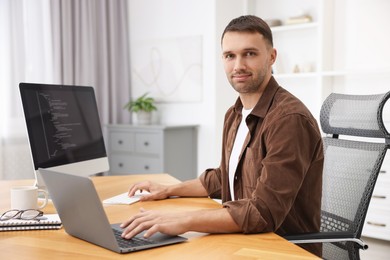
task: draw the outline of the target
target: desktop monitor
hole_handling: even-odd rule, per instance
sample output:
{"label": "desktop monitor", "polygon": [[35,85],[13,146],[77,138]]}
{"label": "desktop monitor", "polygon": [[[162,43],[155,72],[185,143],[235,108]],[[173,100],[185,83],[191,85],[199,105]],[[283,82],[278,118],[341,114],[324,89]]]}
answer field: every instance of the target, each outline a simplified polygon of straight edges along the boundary
{"label": "desktop monitor", "polygon": [[36,186],[45,189],[45,184],[37,172],[41,168],[50,169],[55,171],[83,176],[88,176],[109,171],[109,164],[105,147],[94,91],[93,87],[46,84],[20,83],[19,87],[27,129],[32,158],[35,171]]}

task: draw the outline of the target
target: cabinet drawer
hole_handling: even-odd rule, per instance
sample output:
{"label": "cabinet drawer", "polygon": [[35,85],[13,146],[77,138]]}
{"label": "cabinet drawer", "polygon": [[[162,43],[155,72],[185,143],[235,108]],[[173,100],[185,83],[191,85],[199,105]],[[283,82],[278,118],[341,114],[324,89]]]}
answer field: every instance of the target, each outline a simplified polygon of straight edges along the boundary
{"label": "cabinet drawer", "polygon": [[163,172],[163,164],[161,158],[152,158],[137,156],[116,155],[112,155],[110,159],[110,171],[114,174],[123,174],[136,173],[134,174],[141,173],[159,173]]}
{"label": "cabinet drawer", "polygon": [[370,209],[367,214],[365,221],[364,227],[362,232],[364,236],[367,236],[380,239],[390,240],[390,210],[384,210],[370,207]]}
{"label": "cabinet drawer", "polygon": [[162,138],[160,134],[156,133],[136,133],[135,144],[135,150],[137,153],[150,154],[154,154],[159,155],[161,152],[163,143],[162,142]]}
{"label": "cabinet drawer", "polygon": [[378,176],[378,182],[384,181],[390,183],[390,166],[386,164],[387,165],[382,165],[380,172]]}
{"label": "cabinet drawer", "polygon": [[135,150],[134,137],[134,133],[124,132],[111,132],[110,135],[110,147],[111,151],[122,151],[131,152]]}
{"label": "cabinet drawer", "polygon": [[378,184],[376,184],[371,198],[370,205],[371,206],[383,208],[388,209],[390,212],[390,192],[389,188],[390,186],[390,182],[380,182],[379,178],[377,183]]}

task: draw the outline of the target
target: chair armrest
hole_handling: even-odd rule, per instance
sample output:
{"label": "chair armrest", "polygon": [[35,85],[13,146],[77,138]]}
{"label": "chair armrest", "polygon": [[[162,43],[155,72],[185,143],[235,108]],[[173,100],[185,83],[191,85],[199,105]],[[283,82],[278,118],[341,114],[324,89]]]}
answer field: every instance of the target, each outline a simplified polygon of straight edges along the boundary
{"label": "chair armrest", "polygon": [[354,238],[354,236],[352,232],[314,232],[312,233],[305,233],[289,235],[284,236],[285,239],[289,240],[293,240],[312,239],[317,239],[336,238]]}
{"label": "chair armrest", "polygon": [[364,250],[368,248],[368,245],[364,243],[361,239],[355,237],[353,233],[351,232],[320,232],[316,233],[308,233],[289,235],[284,236],[285,239],[293,243],[299,244],[302,243],[315,243],[338,242],[344,242],[349,241],[357,243],[360,248]]}

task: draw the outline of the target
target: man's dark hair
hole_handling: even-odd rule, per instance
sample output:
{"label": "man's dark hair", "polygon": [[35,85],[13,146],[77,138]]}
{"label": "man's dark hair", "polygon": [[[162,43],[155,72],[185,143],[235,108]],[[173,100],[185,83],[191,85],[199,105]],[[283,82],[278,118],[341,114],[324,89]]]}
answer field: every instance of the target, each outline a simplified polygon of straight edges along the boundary
{"label": "man's dark hair", "polygon": [[267,23],[265,21],[258,17],[253,15],[244,15],[246,16],[241,16],[232,20],[226,27],[222,35],[221,40],[221,44],[224,37],[225,33],[230,32],[249,32],[253,33],[257,32],[261,34],[270,45],[273,46],[273,39],[271,30]]}

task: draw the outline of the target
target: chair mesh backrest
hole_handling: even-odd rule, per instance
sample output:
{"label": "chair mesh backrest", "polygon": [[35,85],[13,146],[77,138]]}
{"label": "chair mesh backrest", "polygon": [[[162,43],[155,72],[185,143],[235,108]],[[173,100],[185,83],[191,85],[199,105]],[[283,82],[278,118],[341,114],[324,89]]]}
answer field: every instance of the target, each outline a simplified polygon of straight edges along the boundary
{"label": "chair mesh backrest", "polygon": [[386,144],[380,143],[369,143],[357,141],[344,140],[325,137],[324,139],[325,155],[323,181],[322,214],[322,224],[321,231],[349,231],[354,232],[356,236],[360,237],[360,235],[365,215],[374,185],[386,152]]}
{"label": "chair mesh backrest", "polygon": [[390,91],[386,93],[377,95],[347,95],[332,93],[328,97],[324,102],[321,109],[320,119],[323,132],[329,134],[334,134],[381,138],[389,139],[390,135],[387,131],[383,123],[383,108],[390,95]]}
{"label": "chair mesh backrest", "polygon": [[[390,136],[383,123],[382,115],[384,105],[390,96],[390,92],[380,95],[359,96],[353,95],[332,94],[325,100],[321,109],[320,121],[323,132],[334,137],[323,137],[325,161],[324,159],[321,226],[321,232],[330,232],[345,231],[352,232],[356,238],[360,238],[373,189],[385,155],[388,148],[388,141]],[[349,255],[357,253],[350,250],[351,246],[339,243],[323,247],[323,253],[329,257],[329,253],[335,253],[344,249]],[[338,135],[343,135],[374,138],[381,138],[378,143],[338,139]]]}

